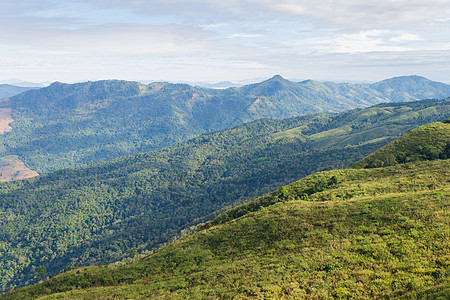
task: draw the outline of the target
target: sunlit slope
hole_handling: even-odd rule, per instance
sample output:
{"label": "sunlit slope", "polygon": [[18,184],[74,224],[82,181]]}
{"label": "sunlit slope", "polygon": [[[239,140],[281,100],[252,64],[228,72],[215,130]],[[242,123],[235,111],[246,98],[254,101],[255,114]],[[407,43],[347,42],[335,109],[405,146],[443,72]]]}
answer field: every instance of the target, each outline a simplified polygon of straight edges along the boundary
{"label": "sunlit slope", "polygon": [[136,248],[139,253],[159,246],[189,227],[211,219],[220,212],[325,168],[343,167],[368,155],[407,131],[422,124],[450,117],[449,100],[430,100],[397,104],[386,104],[339,114],[318,114],[282,120],[260,120],[228,130],[208,134],[175,146],[88,167],[63,170],[38,177],[34,179],[0,184],[0,282],[2,289],[15,285],[20,286],[34,283],[37,270],[46,266],[48,275],[54,275],[77,262],[83,265],[113,262],[132,255]]}
{"label": "sunlit slope", "polygon": [[388,144],[378,151],[370,155],[366,158],[355,164],[355,167],[368,168],[379,167],[414,161],[424,160],[445,159],[450,158],[450,123],[435,122],[410,131],[398,139]]}
{"label": "sunlit slope", "polygon": [[252,299],[262,297],[273,299],[285,299],[378,298],[449,297],[449,262],[450,160],[436,160],[412,163],[377,169],[347,169],[319,173],[296,182],[220,216],[213,223],[202,225],[201,229],[129,265],[114,264],[73,270],[39,284],[12,292],[8,297],[24,299],[47,295],[40,299],[162,299]]}

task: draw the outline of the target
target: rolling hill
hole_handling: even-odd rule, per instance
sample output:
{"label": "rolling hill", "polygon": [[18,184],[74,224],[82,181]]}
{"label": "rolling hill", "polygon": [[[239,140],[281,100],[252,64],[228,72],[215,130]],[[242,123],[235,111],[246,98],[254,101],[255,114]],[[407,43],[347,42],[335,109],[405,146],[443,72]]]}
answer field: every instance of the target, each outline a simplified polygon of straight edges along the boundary
{"label": "rolling hill", "polygon": [[227,130],[207,134],[178,145],[87,167],[62,170],[27,180],[0,183],[0,268],[1,288],[32,283],[39,267],[46,267],[49,274],[54,274],[76,263],[83,265],[116,261],[135,253],[153,249],[169,241],[174,236],[196,224],[212,219],[217,213],[325,168],[343,167],[368,155],[409,130],[422,124],[445,119],[450,116],[450,99],[385,104],[338,114],[316,114],[280,120],[265,119],[252,122]]}
{"label": "rolling hill", "polygon": [[[332,299],[336,298],[445,299],[450,295],[449,241],[450,159],[430,161],[416,161],[382,168],[333,170],[314,174],[219,215],[216,219],[200,226],[194,231],[149,254],[103,266],[87,267],[71,270],[32,286],[15,290],[5,295],[4,299],[68,299],[256,299]],[[390,144],[391,154],[400,152],[415,140],[417,132],[413,132]],[[445,124],[439,129],[449,134],[450,124]],[[424,132],[438,124],[431,124],[417,130]],[[421,147],[434,145],[424,143],[420,140]],[[441,142],[449,142],[445,135]]]}
{"label": "rolling hill", "polygon": [[450,96],[450,86],[416,76],[397,77],[373,84],[354,84],[310,81],[298,82],[289,81],[278,75],[266,81],[237,88],[218,90],[193,87],[185,84],[153,83],[145,85],[134,82],[112,80],[71,84],[55,83],[45,88],[25,92],[0,103],[0,110],[10,109],[12,131],[0,135],[0,157],[15,155],[21,159],[27,167],[41,174],[65,168],[107,161],[121,156],[154,150],[166,146],[170,146],[202,134],[233,127],[261,118],[284,118],[313,113],[339,112],[360,107],[366,107],[384,102],[412,101],[427,98],[444,98]]}
{"label": "rolling hill", "polygon": [[420,127],[409,132],[392,143],[388,144],[378,151],[358,162],[354,167],[371,168],[396,165],[402,163],[427,160],[440,159],[445,159],[450,158],[450,133],[448,122],[444,123],[434,123],[429,125]]}

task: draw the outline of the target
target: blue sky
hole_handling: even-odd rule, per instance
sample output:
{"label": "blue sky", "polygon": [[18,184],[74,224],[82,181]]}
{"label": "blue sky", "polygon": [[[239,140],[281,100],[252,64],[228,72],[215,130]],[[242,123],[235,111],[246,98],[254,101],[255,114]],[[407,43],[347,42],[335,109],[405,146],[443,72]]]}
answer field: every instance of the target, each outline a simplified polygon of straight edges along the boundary
{"label": "blue sky", "polygon": [[105,79],[188,81],[218,82],[270,77],[276,74],[292,79],[310,79],[340,81],[375,81],[395,76],[417,74],[437,81],[450,82],[450,0],[380,0],[374,1],[352,0],[318,0],[314,1],[292,0],[198,0],[192,1],[164,0],[147,1],[91,0],[56,1],[50,0],[0,0],[0,80],[12,78],[36,82],[53,81],[70,82]]}

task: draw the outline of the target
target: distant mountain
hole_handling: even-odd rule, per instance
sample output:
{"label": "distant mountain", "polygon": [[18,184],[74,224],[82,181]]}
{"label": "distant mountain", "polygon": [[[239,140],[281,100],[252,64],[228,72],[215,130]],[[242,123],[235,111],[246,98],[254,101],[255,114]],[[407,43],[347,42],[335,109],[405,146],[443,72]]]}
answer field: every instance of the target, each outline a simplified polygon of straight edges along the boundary
{"label": "distant mountain", "polygon": [[14,129],[0,137],[0,157],[15,155],[22,159],[26,166],[40,174],[68,167],[72,167],[110,160],[125,155],[148,151],[175,144],[205,133],[229,128],[261,118],[283,118],[318,112],[338,112],[385,102],[408,101],[424,97],[437,98],[450,95],[450,85],[433,82],[421,77],[413,76],[394,78],[375,84],[357,84],[305,81],[299,83],[286,80],[278,75],[266,81],[237,88],[219,89],[205,89],[184,84],[152,83],[147,85],[131,82],[115,80],[72,84],[55,83],[45,88],[29,91],[11,98],[6,102],[0,103],[0,107],[10,107],[13,122],[10,126]]}
{"label": "distant mountain", "polygon": [[[46,267],[48,274],[54,274],[77,262],[83,265],[117,261],[134,253],[152,249],[171,240],[174,236],[196,224],[209,220],[222,211],[325,168],[343,167],[368,155],[409,130],[423,124],[443,120],[450,117],[450,99],[384,104],[337,114],[315,114],[279,120],[262,119],[222,131],[206,134],[174,146],[87,167],[62,170],[25,180],[0,183],[0,287],[33,283],[39,267]],[[133,84],[122,93],[132,93]]]}
{"label": "distant mountain", "polygon": [[[342,169],[318,173],[280,188],[264,196],[225,212],[212,221],[200,226],[194,231],[153,252],[140,256],[132,252],[131,257],[117,263],[74,269],[50,279],[47,274],[34,273],[44,282],[25,288],[16,289],[5,295],[5,299],[55,298],[98,299],[342,299],[448,299],[450,291],[448,261],[448,246],[450,242],[448,233],[450,188],[450,159],[416,162],[375,169]],[[417,143],[417,148],[433,147],[434,143],[421,138]],[[118,239],[119,248],[128,245],[126,240]],[[448,136],[450,127],[441,128]],[[429,126],[415,131],[428,131]],[[47,248],[43,242],[42,252]],[[102,229],[108,234],[108,227]],[[400,141],[392,144],[404,144]]]}
{"label": "distant mountain", "polygon": [[449,96],[450,90],[450,85],[438,82],[435,82],[420,76],[402,76],[389,79],[376,83],[370,85],[371,88],[381,93],[386,97],[390,98],[392,102],[412,101],[414,100],[436,98],[444,98]]}
{"label": "distant mountain", "polygon": [[224,81],[222,82],[212,83],[198,82],[192,83],[186,82],[189,84],[197,87],[215,89],[224,89],[234,87],[239,87],[245,85],[243,84],[234,83],[229,81],[228,81]]}
{"label": "distant mountain", "polygon": [[0,84],[0,99],[1,99],[14,96],[26,91],[33,89],[35,88],[30,87],[24,87],[16,86],[8,84]]}
{"label": "distant mountain", "polygon": [[39,88],[44,87],[49,85],[49,83],[38,83],[25,81],[18,79],[10,79],[6,80],[0,81],[0,84],[7,84],[16,86],[20,87],[35,88]]}

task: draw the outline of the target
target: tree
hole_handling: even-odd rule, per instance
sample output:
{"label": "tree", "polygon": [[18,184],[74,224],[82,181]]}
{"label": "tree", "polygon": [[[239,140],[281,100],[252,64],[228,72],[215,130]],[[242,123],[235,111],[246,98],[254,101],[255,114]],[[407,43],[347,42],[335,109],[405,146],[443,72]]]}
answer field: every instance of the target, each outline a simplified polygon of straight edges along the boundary
{"label": "tree", "polygon": [[279,198],[283,200],[287,200],[288,196],[289,196],[289,192],[287,188],[283,186],[282,186],[277,190],[277,194]]}
{"label": "tree", "polygon": [[46,267],[43,266],[38,269],[38,273],[43,277],[45,276],[46,272]]}

